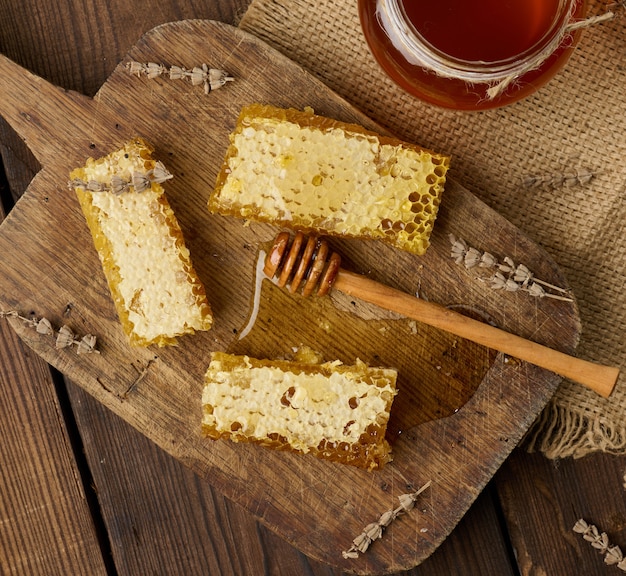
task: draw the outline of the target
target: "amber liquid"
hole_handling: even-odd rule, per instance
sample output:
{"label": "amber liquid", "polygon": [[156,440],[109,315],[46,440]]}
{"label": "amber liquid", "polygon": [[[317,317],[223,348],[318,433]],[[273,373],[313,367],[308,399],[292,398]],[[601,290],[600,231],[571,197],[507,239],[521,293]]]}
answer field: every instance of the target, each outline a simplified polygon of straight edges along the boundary
{"label": "amber liquid", "polygon": [[[546,36],[552,27],[560,4],[559,0],[439,0],[435,2],[415,0],[400,0],[407,21],[422,38],[437,51],[452,58],[468,62],[498,63],[504,61],[512,61],[534,47],[547,42]],[[502,95],[493,100],[486,97],[488,85],[468,84],[461,80],[445,78],[411,64],[394,47],[376,17],[376,0],[358,0],[362,27],[372,53],[389,76],[405,90],[427,101],[445,107],[461,109],[485,109],[512,103],[532,93],[554,76],[567,61],[577,38],[576,34],[567,36],[562,44],[540,67],[525,74]],[[575,0],[574,18],[582,18],[585,12],[585,0]]]}
{"label": "amber liquid", "polygon": [[434,2],[422,2],[414,0],[403,0],[403,5],[406,16],[420,34],[431,44],[443,53],[462,60],[473,61],[495,62],[513,58],[539,43],[550,28],[559,7],[559,0],[441,0]]}

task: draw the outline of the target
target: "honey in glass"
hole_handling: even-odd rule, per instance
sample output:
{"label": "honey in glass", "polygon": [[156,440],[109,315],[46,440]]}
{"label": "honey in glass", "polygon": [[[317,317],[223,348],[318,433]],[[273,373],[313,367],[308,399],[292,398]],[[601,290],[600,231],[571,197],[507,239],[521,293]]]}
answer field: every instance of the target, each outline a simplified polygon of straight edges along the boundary
{"label": "honey in glass", "polygon": [[453,109],[478,110],[500,107],[517,101],[533,93],[551,79],[568,62],[581,30],[572,31],[567,28],[571,23],[584,17],[587,0],[358,0],[361,25],[372,54],[391,79],[406,91],[430,103]]}

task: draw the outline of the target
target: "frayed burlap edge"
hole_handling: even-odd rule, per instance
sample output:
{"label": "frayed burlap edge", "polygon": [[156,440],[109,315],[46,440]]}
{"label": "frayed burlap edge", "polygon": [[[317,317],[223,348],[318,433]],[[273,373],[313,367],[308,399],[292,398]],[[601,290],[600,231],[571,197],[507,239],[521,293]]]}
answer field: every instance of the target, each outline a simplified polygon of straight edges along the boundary
{"label": "frayed burlap edge", "polygon": [[540,452],[550,459],[556,459],[569,457],[580,458],[597,451],[614,454],[623,454],[626,449],[626,425],[617,425],[614,421],[605,419],[594,414],[584,414],[560,405],[553,399],[548,404],[526,434],[521,446],[529,452]]}

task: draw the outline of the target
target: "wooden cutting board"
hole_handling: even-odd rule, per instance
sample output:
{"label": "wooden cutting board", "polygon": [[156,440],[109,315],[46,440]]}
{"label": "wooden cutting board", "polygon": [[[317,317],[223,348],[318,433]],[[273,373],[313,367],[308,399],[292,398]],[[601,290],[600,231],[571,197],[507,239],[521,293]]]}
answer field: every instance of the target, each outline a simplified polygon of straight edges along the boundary
{"label": "wooden cutting board", "polygon": [[[20,319],[9,319],[16,331],[36,352],[153,441],[246,508],[269,527],[310,556],[354,573],[383,573],[411,568],[427,558],[451,531],[550,398],[561,379],[554,374],[344,297],[310,300],[290,295],[263,281],[259,313],[248,336],[237,338],[248,319],[255,287],[255,266],[259,248],[275,236],[275,228],[208,214],[206,204],[241,106],[255,101],[297,107],[312,106],[318,113],[377,129],[375,124],[291,61],[247,33],[214,21],[184,21],[157,27],[142,38],[93,99],[53,86],[0,56],[0,112],[27,143],[43,167],[0,228],[0,309],[47,317],[56,328],[67,323],[77,334],[97,334],[100,354],[80,355],[69,349],[56,350],[52,337],[38,334]],[[226,350],[263,357],[288,357],[303,344],[331,359],[353,362],[357,356],[373,364],[396,366],[400,370],[399,389],[389,427],[395,460],[382,471],[371,473],[305,456],[200,437],[202,377],[212,350]],[[207,289],[216,318],[212,331],[182,338],[177,347],[140,349],[130,347],[119,325],[100,264],[75,196],[67,187],[69,171],[89,158],[105,155],[136,134],[147,138],[174,177],[165,188],[182,227],[196,268]],[[566,282],[549,255],[456,182],[448,183],[430,250],[421,258],[373,242],[333,241],[351,269],[413,294],[466,311],[515,333],[572,354],[581,329],[575,304],[494,290],[474,272],[456,264],[450,257],[449,233],[465,239],[471,246],[522,262],[546,281],[565,287]],[[209,95],[184,81],[131,76],[125,66],[129,60],[191,67],[203,64],[227,70],[236,80]],[[412,511],[393,522],[382,539],[356,560],[341,557],[365,526],[398,505],[397,496],[415,490],[428,481],[432,482]]]}

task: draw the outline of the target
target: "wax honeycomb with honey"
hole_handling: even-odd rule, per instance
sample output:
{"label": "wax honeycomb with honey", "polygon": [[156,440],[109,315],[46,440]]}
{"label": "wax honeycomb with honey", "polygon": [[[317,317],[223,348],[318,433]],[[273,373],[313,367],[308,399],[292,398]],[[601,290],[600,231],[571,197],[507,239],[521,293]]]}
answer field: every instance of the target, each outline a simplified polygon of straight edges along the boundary
{"label": "wax honeycomb with honey", "polygon": [[134,138],[119,149],[100,159],[89,158],[84,166],[71,171],[70,182],[75,191],[94,241],[123,329],[132,344],[146,346],[151,344],[164,345],[174,343],[179,336],[210,329],[213,317],[204,287],[195,271],[178,222],[165,195],[162,182],[170,177],[164,167],[154,159],[152,146],[141,138]]}
{"label": "wax honeycomb with honey", "polygon": [[236,442],[252,442],[271,448],[311,454],[318,457],[371,470],[379,469],[390,460],[390,445],[384,437],[394,396],[397,373],[394,369],[369,367],[360,360],[351,366],[335,362],[316,364],[294,361],[260,359],[214,351],[205,376],[202,400],[203,411],[202,430],[204,435],[213,439],[229,439]]}
{"label": "wax honeycomb with honey", "polygon": [[383,240],[399,248],[421,255],[427,250],[443,192],[450,157],[390,137],[379,135],[355,124],[350,124],[314,114],[312,110],[283,109],[267,105],[253,104],[242,109],[208,205],[211,212],[281,225],[289,228],[332,235]]}

